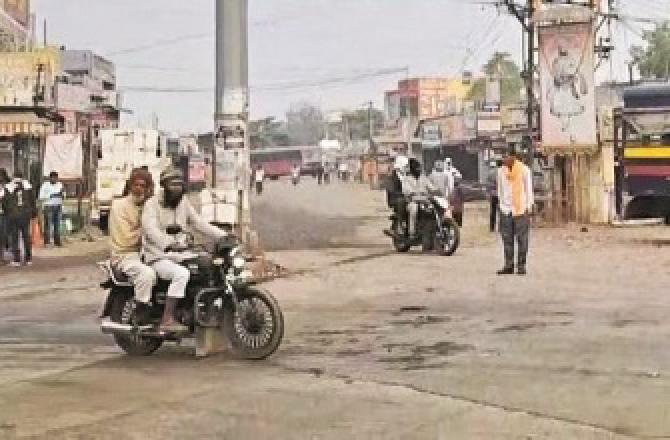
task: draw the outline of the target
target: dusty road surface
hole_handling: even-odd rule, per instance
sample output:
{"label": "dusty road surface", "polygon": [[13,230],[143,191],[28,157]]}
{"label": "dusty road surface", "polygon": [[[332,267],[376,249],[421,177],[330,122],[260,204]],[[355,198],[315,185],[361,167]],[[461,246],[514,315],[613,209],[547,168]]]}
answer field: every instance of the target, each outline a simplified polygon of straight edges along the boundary
{"label": "dusty road surface", "polygon": [[497,278],[494,274],[501,264],[499,238],[486,232],[484,207],[472,205],[466,214],[462,246],[454,257],[393,253],[381,231],[385,225],[384,195],[351,183],[319,187],[307,179],[297,189],[282,182],[269,184],[265,195],[254,200],[258,228],[274,259],[295,273],[266,285],[280,299],[288,328],[282,349],[267,362],[243,363],[224,355],[197,361],[190,346],[166,346],[151,358],[125,358],[97,328],[97,316],[103,297],[96,287],[99,277],[93,264],[102,248],[101,243],[72,244],[74,257],[43,250],[34,267],[25,271],[0,270],[0,438],[103,439],[643,439],[670,438],[670,327],[665,318],[670,314],[669,231],[663,228],[626,230],[595,228],[534,229],[528,277]]}

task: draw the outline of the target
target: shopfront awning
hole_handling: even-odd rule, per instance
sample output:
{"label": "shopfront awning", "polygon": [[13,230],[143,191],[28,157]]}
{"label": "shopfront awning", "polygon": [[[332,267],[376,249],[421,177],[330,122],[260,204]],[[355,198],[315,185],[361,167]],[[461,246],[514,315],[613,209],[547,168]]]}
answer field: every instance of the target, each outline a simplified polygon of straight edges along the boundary
{"label": "shopfront awning", "polygon": [[54,125],[53,121],[39,116],[34,113],[24,112],[16,112],[14,113],[0,113],[0,137],[11,137],[19,135],[25,135],[44,136],[53,132]]}

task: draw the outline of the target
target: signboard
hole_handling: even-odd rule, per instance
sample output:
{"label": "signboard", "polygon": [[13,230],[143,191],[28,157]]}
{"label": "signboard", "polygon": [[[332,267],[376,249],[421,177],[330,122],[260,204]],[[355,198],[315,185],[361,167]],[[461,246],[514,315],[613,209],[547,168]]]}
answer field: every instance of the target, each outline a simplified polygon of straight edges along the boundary
{"label": "signboard", "polygon": [[59,69],[59,55],[56,49],[41,49],[30,52],[14,52],[0,53],[0,106],[32,107],[35,94],[39,69],[41,69],[40,78],[44,100],[40,102],[41,106],[52,104],[53,98],[51,90],[54,75]]}
{"label": "signboard", "polygon": [[2,0],[2,6],[5,12],[22,26],[25,28],[30,28],[30,0]]}
{"label": "signboard", "polygon": [[556,148],[567,147],[589,147],[597,144],[594,79],[594,57],[593,53],[594,39],[592,23],[578,23],[540,28],[539,36],[540,58],[541,110],[542,143],[544,147]]}

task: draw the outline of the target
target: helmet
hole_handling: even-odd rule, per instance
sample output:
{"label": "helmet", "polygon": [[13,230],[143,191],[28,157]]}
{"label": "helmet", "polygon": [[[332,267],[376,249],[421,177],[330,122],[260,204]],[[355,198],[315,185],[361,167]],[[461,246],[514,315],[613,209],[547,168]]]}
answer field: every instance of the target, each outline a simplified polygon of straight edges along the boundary
{"label": "helmet", "polygon": [[394,164],[394,169],[399,170],[401,170],[405,168],[409,165],[409,159],[405,156],[400,155],[396,157]]}
{"label": "helmet", "polygon": [[182,171],[178,168],[171,166],[161,172],[160,177],[160,185],[165,186],[169,181],[176,180],[184,181],[184,176]]}

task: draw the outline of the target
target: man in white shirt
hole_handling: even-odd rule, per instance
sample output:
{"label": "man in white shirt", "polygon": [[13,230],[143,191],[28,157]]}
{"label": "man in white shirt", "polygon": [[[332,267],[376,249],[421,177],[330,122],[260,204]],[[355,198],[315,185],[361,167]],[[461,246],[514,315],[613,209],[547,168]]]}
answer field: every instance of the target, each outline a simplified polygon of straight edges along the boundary
{"label": "man in white shirt", "polygon": [[512,150],[505,157],[503,166],[499,169],[497,189],[498,193],[500,214],[500,229],[504,247],[505,265],[497,274],[502,275],[514,274],[514,264],[515,238],[518,244],[517,271],[519,275],[526,275],[526,263],[528,250],[530,226],[530,215],[533,211],[534,199],[532,176],[530,169],[518,159],[516,152]]}
{"label": "man in white shirt", "polygon": [[40,190],[39,196],[39,200],[42,204],[44,216],[44,241],[45,245],[50,245],[52,236],[51,230],[53,227],[53,242],[58,247],[62,246],[60,235],[60,228],[64,195],[64,189],[63,185],[59,180],[58,172],[52,171],[49,176],[49,180],[44,182]]}
{"label": "man in white shirt", "polygon": [[265,173],[263,167],[259,164],[256,170],[255,169],[254,175],[256,187],[256,191],[257,195],[258,195],[262,194],[263,190],[263,185],[265,177]]}

